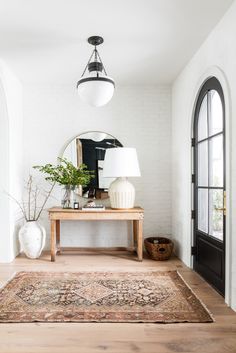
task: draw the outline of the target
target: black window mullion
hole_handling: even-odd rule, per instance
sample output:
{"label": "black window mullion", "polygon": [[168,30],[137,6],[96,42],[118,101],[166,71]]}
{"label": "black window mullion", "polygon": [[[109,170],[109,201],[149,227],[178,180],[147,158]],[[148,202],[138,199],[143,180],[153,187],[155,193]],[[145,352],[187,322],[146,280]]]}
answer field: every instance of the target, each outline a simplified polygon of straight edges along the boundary
{"label": "black window mullion", "polygon": [[207,232],[209,235],[210,224],[210,220],[209,222],[210,216],[210,201],[209,203],[210,197],[210,188],[209,190],[210,182],[210,145],[209,141],[210,131],[210,123],[211,105],[210,92],[208,89],[207,94],[207,134],[208,138],[207,143],[208,161],[208,165],[207,163],[208,169],[208,232]]}
{"label": "black window mullion", "polygon": [[206,138],[198,141],[198,143],[201,143],[208,140],[212,139],[217,136],[223,134],[223,131],[221,131],[213,135],[209,136]]}
{"label": "black window mullion", "polygon": [[217,189],[224,190],[224,187],[216,186],[208,186],[210,187],[206,186],[197,186],[198,189],[208,189],[213,190]]}

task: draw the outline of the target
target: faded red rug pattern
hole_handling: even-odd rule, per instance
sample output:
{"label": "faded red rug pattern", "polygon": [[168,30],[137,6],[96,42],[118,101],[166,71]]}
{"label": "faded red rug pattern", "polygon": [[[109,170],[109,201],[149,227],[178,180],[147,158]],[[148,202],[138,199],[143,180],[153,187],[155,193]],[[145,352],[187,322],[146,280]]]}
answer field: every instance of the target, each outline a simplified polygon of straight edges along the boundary
{"label": "faded red rug pattern", "polygon": [[185,322],[213,322],[211,315],[181,278],[176,271],[160,271],[158,272],[77,272],[19,272],[0,292],[0,322],[118,322],[158,322],[162,323]]}

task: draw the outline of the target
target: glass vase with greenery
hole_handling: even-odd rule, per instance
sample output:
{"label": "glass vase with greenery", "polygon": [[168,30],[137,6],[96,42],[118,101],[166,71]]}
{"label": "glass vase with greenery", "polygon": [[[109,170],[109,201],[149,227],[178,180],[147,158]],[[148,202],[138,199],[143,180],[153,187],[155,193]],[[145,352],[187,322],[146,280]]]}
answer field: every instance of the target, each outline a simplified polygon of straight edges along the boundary
{"label": "glass vase with greenery", "polygon": [[94,178],[94,172],[89,170],[85,164],[81,164],[78,168],[74,166],[71,162],[64,158],[57,158],[61,163],[57,165],[47,164],[43,166],[35,166],[33,167],[46,175],[45,179],[53,183],[56,183],[64,187],[62,199],[61,203],[63,208],[71,208],[73,203],[74,197],[73,198],[75,188],[79,186],[88,186],[92,178]]}

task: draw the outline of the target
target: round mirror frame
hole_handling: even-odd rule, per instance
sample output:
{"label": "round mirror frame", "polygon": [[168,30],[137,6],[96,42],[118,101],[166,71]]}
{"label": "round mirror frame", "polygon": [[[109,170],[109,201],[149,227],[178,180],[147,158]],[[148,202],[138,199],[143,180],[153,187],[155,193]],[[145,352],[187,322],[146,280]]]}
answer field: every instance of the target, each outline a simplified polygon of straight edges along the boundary
{"label": "round mirror frame", "polygon": [[[112,135],[108,133],[101,131],[87,131],[73,137],[65,146],[61,154],[62,158],[65,158],[73,163],[77,167],[83,163],[87,166],[89,171],[94,171],[94,178],[91,179],[90,184],[84,187],[80,186],[76,189],[76,194],[81,197],[88,199],[104,200],[108,198],[108,190],[110,183],[115,179],[111,178],[102,178],[103,163],[106,149],[108,148],[123,147],[119,140],[118,140]],[[88,138],[90,134],[92,138]]]}

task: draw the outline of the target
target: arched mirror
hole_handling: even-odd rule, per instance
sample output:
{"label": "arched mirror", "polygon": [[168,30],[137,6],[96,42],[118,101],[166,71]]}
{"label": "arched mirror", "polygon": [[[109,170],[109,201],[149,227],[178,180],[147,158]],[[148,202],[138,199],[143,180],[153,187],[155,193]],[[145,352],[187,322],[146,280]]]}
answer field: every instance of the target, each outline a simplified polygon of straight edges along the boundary
{"label": "arched mirror", "polygon": [[103,166],[106,149],[111,148],[119,147],[123,147],[121,143],[113,136],[104,132],[96,131],[92,131],[83,133],[75,137],[66,147],[61,158],[65,158],[73,163],[78,168],[82,163],[86,165],[90,171],[94,171],[94,177],[91,181],[90,184],[85,187],[78,189],[78,195],[87,198],[104,199],[108,198],[108,189],[111,182],[115,179],[111,178],[103,178]]}

